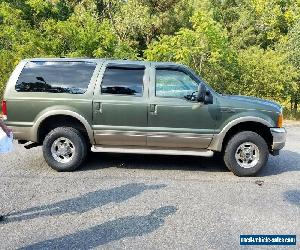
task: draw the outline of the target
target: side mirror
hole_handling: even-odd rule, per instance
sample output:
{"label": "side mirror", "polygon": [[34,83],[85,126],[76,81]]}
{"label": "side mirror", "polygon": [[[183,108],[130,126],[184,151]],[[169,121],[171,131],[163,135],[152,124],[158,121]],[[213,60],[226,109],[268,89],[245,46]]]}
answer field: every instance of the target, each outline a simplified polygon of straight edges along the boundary
{"label": "side mirror", "polygon": [[213,104],[213,96],[210,90],[206,90],[204,104]]}
{"label": "side mirror", "polygon": [[210,91],[211,90],[208,90],[204,84],[199,84],[198,89],[197,101],[205,104],[213,104],[213,97]]}
{"label": "side mirror", "polygon": [[205,102],[206,88],[204,84],[199,84],[198,88],[197,101],[200,102],[204,103]]}

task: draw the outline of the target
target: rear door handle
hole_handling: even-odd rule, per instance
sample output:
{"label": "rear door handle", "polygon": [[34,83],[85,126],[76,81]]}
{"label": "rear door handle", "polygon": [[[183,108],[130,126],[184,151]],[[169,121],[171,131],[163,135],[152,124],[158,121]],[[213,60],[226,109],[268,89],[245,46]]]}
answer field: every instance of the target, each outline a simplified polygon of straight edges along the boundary
{"label": "rear door handle", "polygon": [[102,103],[100,102],[94,102],[95,112],[96,113],[102,113],[103,109],[102,111]]}
{"label": "rear door handle", "polygon": [[154,115],[157,115],[157,104],[150,104],[150,113]]}

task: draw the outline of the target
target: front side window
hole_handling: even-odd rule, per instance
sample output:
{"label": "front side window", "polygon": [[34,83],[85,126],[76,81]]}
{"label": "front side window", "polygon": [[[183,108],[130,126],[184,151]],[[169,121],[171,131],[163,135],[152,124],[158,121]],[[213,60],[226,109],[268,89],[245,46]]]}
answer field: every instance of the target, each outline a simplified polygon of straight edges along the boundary
{"label": "front side window", "polygon": [[134,96],[143,96],[143,80],[145,68],[116,67],[112,66],[108,66],[104,74],[101,86],[101,93],[104,94],[127,95]]}
{"label": "front side window", "polygon": [[198,83],[194,80],[187,74],[182,71],[175,70],[169,69],[156,69],[156,96],[159,97],[185,98],[190,95],[197,91],[198,87]]}
{"label": "front side window", "polygon": [[96,63],[86,62],[59,62],[49,61],[47,62],[43,61],[38,62],[28,62],[23,69],[15,87],[16,91],[21,92],[43,92],[60,93],[81,94],[85,93],[91,80],[93,74],[96,67]]}

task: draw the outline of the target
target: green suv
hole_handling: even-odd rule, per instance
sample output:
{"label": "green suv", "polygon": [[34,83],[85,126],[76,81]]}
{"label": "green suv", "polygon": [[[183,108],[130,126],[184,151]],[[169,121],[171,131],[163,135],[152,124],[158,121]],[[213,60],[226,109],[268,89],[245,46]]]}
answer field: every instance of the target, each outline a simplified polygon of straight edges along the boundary
{"label": "green suv", "polygon": [[16,139],[28,148],[42,144],[44,157],[49,166],[58,171],[73,171],[82,164],[89,150],[96,152],[140,153],[147,154],[188,155],[211,157],[215,152],[222,154],[226,165],[237,176],[247,176],[255,174],[266,164],[269,154],[278,155],[280,150],[285,146],[286,131],[282,126],[282,108],[273,102],[251,97],[222,95],[217,93],[189,68],[183,65],[167,63],[120,60],[92,59],[54,59],[29,59],[21,61],[12,74],[7,85],[2,106],[7,125],[13,130]]}

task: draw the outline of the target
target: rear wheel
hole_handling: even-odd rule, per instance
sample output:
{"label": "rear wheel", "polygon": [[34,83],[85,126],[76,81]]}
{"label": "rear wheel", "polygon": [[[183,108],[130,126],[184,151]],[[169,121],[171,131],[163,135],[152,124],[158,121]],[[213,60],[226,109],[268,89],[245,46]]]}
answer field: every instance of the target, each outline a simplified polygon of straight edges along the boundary
{"label": "rear wheel", "polygon": [[228,143],[225,149],[224,156],[224,161],[229,170],[231,170],[235,175],[240,176],[250,176],[256,174],[262,167],[266,165],[268,159],[269,153],[267,144],[263,138],[255,132],[249,131],[245,131],[234,135]]}
{"label": "rear wheel", "polygon": [[49,132],[45,139],[43,143],[43,154],[46,161],[49,166],[57,171],[72,171],[78,168],[82,164],[86,157],[87,153],[87,145],[84,136],[77,130],[73,128],[67,127],[58,127]]}

